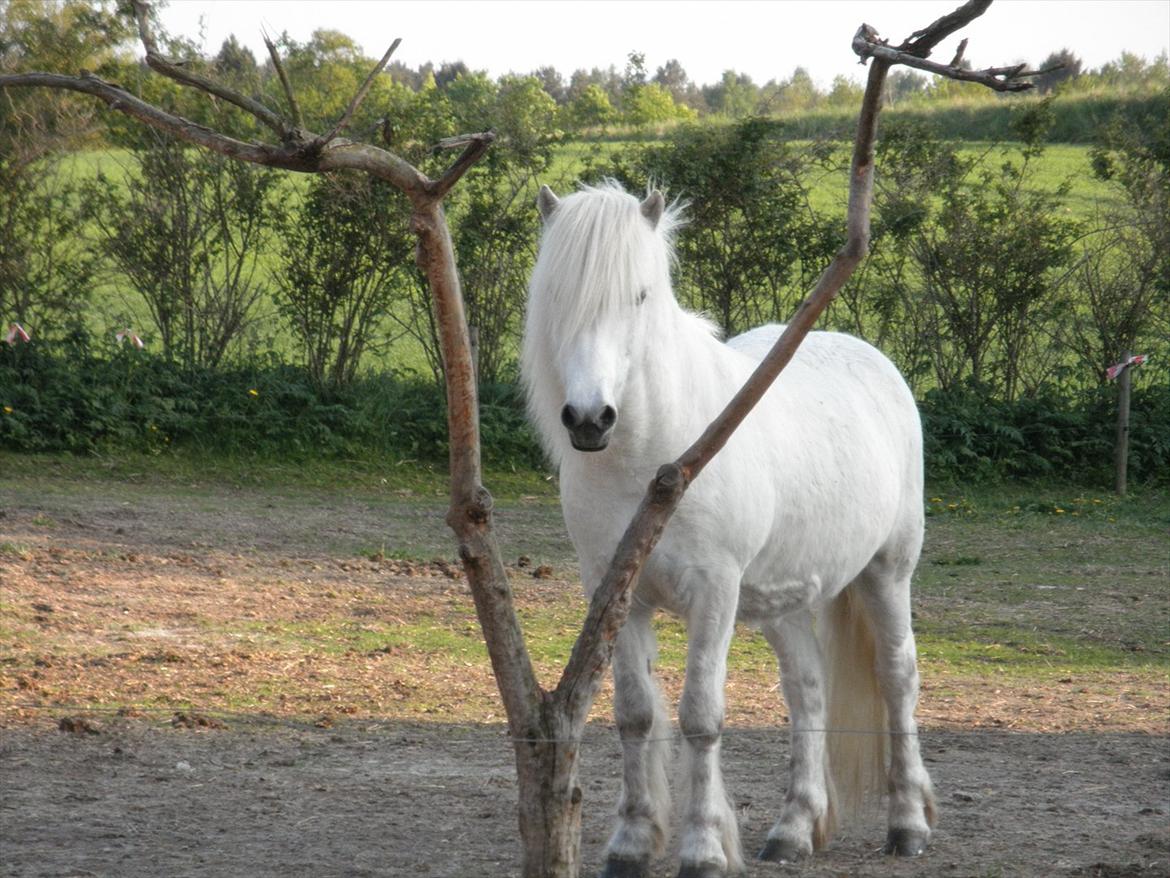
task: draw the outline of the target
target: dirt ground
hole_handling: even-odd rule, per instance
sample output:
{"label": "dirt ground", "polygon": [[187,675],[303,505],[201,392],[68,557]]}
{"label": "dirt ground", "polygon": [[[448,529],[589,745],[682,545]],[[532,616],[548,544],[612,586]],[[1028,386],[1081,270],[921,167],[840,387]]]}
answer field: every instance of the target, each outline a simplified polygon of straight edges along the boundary
{"label": "dirt ground", "polygon": [[[52,485],[5,490],[0,518],[0,876],[509,876],[517,873],[513,769],[489,677],[471,649],[449,639],[450,616],[467,612],[458,573],[444,564],[403,560],[448,552],[439,505],[407,498],[377,500],[193,487],[187,491]],[[1104,671],[1091,680],[1056,680],[1039,692],[998,678],[955,680],[924,687],[922,745],[939,794],[941,819],[931,851],[916,861],[893,861],[880,855],[884,820],[877,814],[839,836],[829,849],[801,867],[747,866],[749,876],[1170,876],[1170,749],[1166,742],[1167,687]],[[734,709],[724,747],[726,773],[749,856],[762,842],[783,798],[788,744],[770,688],[750,676],[728,699]],[[543,612],[564,602],[571,557],[548,505],[522,502],[499,511],[505,555],[516,564],[522,611]],[[587,875],[597,869],[618,791],[620,760],[603,698],[582,750]],[[388,644],[375,619],[427,633],[418,620],[435,620],[442,650]],[[669,856],[655,874],[674,874]]]}
{"label": "dirt ground", "polygon": [[[139,720],[102,722],[100,733],[48,733],[31,728],[7,729],[0,743],[2,874],[8,876],[506,876],[518,874],[513,775],[508,744],[498,727],[352,723],[328,730],[287,725],[194,730],[155,727]],[[878,852],[884,836],[880,815],[868,820],[800,868],[750,863],[749,876],[1091,876],[1127,878],[1170,875],[1170,853],[1166,793],[1170,780],[1170,753],[1150,736],[1002,733],[971,735],[941,732],[924,736],[924,750],[940,796],[941,818],[929,853],[914,861],[893,861]],[[725,740],[725,766],[747,851],[758,850],[783,798],[786,739],[776,730],[736,729]],[[588,875],[598,867],[618,786],[619,754],[606,730],[591,729],[581,765],[585,798],[584,856]],[[655,874],[670,875],[677,864],[664,859]]]}

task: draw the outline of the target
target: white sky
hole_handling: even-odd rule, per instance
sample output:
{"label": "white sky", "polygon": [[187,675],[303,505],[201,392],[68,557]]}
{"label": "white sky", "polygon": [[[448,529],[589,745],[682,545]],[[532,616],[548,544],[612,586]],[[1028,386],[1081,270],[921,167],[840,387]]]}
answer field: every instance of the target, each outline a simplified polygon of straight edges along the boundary
{"label": "white sky", "polygon": [[[458,60],[495,76],[553,65],[567,78],[576,69],[614,65],[621,71],[631,50],[643,51],[650,75],[669,58],[677,58],[693,81],[703,84],[717,81],[726,68],[749,74],[757,83],[786,78],[797,65],[806,67],[822,87],[840,72],[861,81],[862,72],[849,48],[853,32],[865,21],[894,44],[960,5],[960,0],[590,0],[174,0],[160,13],[167,31],[197,39],[202,31],[205,48],[213,53],[231,32],[262,61],[266,54],[259,34],[262,27],[275,37],[283,31],[302,42],[317,28],[336,29],[354,38],[370,57],[379,57],[396,36],[404,40],[394,58],[414,68],[426,61]],[[1124,49],[1149,58],[1170,50],[1170,3],[1165,0],[998,0],[983,17],[935,50],[936,60],[948,61],[962,35],[970,38],[966,58],[978,68],[1025,60],[1037,63],[1053,50],[1068,47],[1091,68],[1118,57]]]}

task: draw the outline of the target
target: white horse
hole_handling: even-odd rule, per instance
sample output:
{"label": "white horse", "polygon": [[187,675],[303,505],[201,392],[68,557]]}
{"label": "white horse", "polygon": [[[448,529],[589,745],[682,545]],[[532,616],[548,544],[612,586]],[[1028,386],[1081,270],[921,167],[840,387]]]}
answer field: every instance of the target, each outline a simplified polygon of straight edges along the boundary
{"label": "white horse", "polygon": [[[737,618],[760,628],[777,655],[792,726],[791,779],[783,808],[760,853],[762,860],[794,861],[825,845],[835,825],[835,791],[852,804],[868,793],[890,792],[887,852],[914,856],[925,848],[935,816],[931,782],[920,757],[914,715],[919,684],[908,589],[923,537],[921,430],[914,399],[895,367],[871,346],[850,336],[819,331],[809,335],[775,385],[686,494],[639,578],[629,619],[617,639],[613,661],[616,718],[624,749],[623,787],[616,829],[608,843],[605,876],[644,876],[665,845],[669,816],[666,764],[670,753],[669,720],[651,670],[657,648],[650,620],[660,606],[684,618],[688,629],[686,679],[677,715],[684,742],[679,878],[722,875],[742,868],[736,817],[723,789],[719,761],[727,656]],[[680,218],[657,190],[641,203],[612,182],[559,199],[545,187],[537,200],[545,228],[530,287],[522,360],[531,416],[559,473],[564,516],[588,591],[596,588],[658,465],[676,458],[718,414],[777,338],[782,326],[762,327],[722,343],[709,322],[679,306],[671,289],[672,233]]]}

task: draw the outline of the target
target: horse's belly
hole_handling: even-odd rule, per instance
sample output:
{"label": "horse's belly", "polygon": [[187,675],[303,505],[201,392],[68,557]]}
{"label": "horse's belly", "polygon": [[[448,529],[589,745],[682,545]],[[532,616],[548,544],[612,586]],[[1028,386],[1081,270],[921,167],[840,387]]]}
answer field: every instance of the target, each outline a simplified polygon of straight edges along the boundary
{"label": "horse's belly", "polygon": [[741,582],[737,610],[737,617],[748,624],[758,623],[779,618],[798,611],[810,609],[819,603],[823,594],[823,584],[820,577],[815,575],[806,578],[781,581],[756,582],[745,580]]}

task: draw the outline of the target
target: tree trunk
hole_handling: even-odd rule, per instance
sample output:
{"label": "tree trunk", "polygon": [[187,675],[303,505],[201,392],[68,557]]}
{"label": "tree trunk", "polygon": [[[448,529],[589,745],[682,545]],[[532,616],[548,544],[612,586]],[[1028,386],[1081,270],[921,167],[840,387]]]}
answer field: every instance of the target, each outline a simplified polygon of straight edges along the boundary
{"label": "tree trunk", "polygon": [[580,873],[580,837],[583,793],[578,782],[578,737],[580,733],[554,698],[545,695],[540,707],[540,736],[514,740],[519,792],[518,818],[523,850],[522,875],[526,878],[576,878]]}

